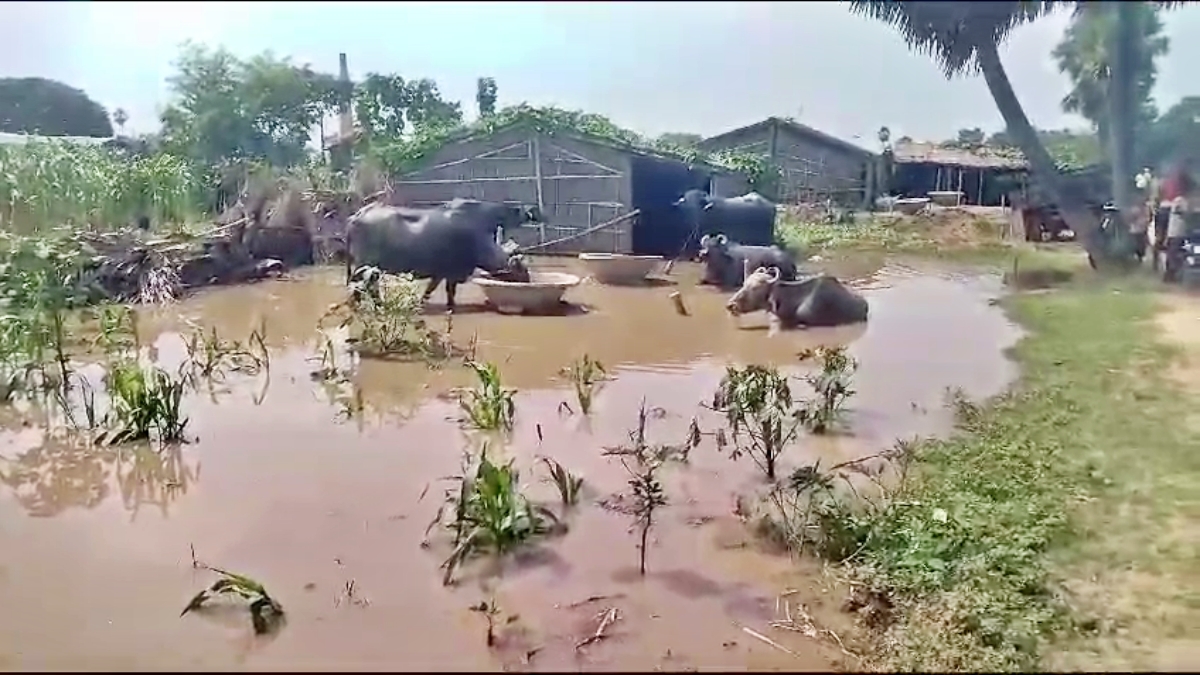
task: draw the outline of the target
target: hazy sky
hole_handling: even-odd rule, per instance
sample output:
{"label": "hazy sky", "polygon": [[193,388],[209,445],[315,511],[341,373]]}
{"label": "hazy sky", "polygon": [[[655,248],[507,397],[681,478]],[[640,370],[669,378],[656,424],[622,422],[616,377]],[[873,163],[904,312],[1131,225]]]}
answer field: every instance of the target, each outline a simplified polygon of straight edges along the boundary
{"label": "hazy sky", "polygon": [[[463,101],[472,115],[476,76],[497,78],[501,106],[526,101],[597,112],[640,132],[688,131],[710,135],[773,115],[790,115],[834,135],[873,147],[877,128],[887,124],[895,137],[942,139],[967,126],[998,130],[1003,125],[980,76],[946,81],[929,58],[908,52],[901,39],[886,26],[852,15],[841,2],[631,3],[172,2],[2,2],[0,8],[6,39],[0,43],[0,76],[43,76],[82,88],[108,108],[124,107],[134,132],[157,127],[157,112],[169,95],[165,81],[182,40],[223,45],[242,57],[267,49],[336,73],[338,51],[347,52],[352,76],[377,71],[435,79],[446,96]],[[1047,18],[1016,33],[1003,50],[1004,63],[1027,112],[1038,127],[1080,126],[1083,121],[1063,114],[1058,105],[1067,87],[1049,55],[1068,21],[1065,14]],[[1200,94],[1200,79],[1186,77],[1186,64],[1200,64],[1200,43],[1182,38],[1200,33],[1200,6],[1173,11],[1165,18],[1172,51],[1161,63],[1157,99],[1164,108],[1184,96]]]}

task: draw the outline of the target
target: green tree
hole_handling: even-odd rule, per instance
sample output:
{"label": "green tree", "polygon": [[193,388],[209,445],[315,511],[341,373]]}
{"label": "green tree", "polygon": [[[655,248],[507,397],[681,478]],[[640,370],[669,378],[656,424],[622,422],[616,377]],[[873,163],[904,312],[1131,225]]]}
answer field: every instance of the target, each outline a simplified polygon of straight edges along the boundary
{"label": "green tree", "polygon": [[253,131],[250,140],[250,155],[280,166],[289,166],[305,160],[306,145],[312,136],[313,130],[327,110],[336,85],[333,76],[315,73],[309,66],[298,67],[287,58],[277,59],[269,51],[252,58],[241,65],[237,93]]}
{"label": "green tree", "polygon": [[0,78],[0,128],[1,132],[55,136],[113,137],[112,124],[104,107],[92,99],[83,91],[54,80],[33,77],[23,78]]}
{"label": "green tree", "polygon": [[960,129],[956,135],[955,144],[962,147],[977,147],[985,144],[986,136],[982,129],[977,127],[968,129]]}
{"label": "green tree", "polygon": [[699,134],[684,132],[667,132],[658,136],[655,140],[656,145],[673,146],[681,148],[695,148],[704,138]]}
{"label": "green tree", "polygon": [[406,127],[405,111],[409,103],[409,93],[406,81],[401,76],[370,73],[353,89],[353,102],[356,119],[368,141],[374,137],[381,136],[394,139],[402,136]]}
{"label": "green tree", "polygon": [[354,88],[354,108],[357,119],[368,141],[385,139],[393,142],[409,132],[449,127],[462,122],[461,104],[443,100],[436,83],[430,79],[406,81],[401,76],[372,73]]}
{"label": "green tree", "polygon": [[122,108],[116,108],[112,114],[112,122],[116,124],[117,128],[122,135],[124,134],[124,127],[128,120],[128,113]]}
{"label": "green tree", "polygon": [[[982,74],[1013,141],[1029,162],[1034,186],[1059,207],[1065,220],[1078,233],[1096,233],[1098,224],[1084,207],[1083,200],[1068,187],[1023,109],[1013,89],[999,55],[999,47],[1015,28],[1036,19],[1052,7],[1052,3],[931,1],[892,2],[887,0],[851,0],[852,11],[884,22],[898,30],[912,49],[931,55],[948,78],[975,71]],[[1091,244],[1095,237],[1086,237]]]}
{"label": "green tree", "polygon": [[495,114],[498,95],[498,88],[495,79],[490,77],[481,77],[477,79],[477,90],[476,95],[477,111],[480,118],[491,116]]}
{"label": "green tree", "polygon": [[1200,158],[1200,96],[1186,97],[1169,109],[1151,125],[1144,139],[1142,155],[1149,166],[1164,167],[1175,163],[1183,159]]}
{"label": "green tree", "polygon": [[[1071,89],[1061,102],[1064,111],[1078,114],[1090,120],[1108,156],[1111,152],[1109,83],[1112,73],[1111,53],[1117,25],[1117,15],[1100,5],[1083,4],[1078,7],[1062,40],[1052,53],[1060,71],[1071,79]],[[1162,34],[1163,28],[1158,6],[1150,3],[1131,2],[1133,25],[1136,37],[1130,68],[1134,86],[1133,110],[1135,135],[1143,135],[1158,115],[1151,95],[1157,74],[1156,59],[1169,51],[1169,39]]]}
{"label": "green tree", "polygon": [[408,104],[405,114],[410,124],[417,130],[424,128],[435,129],[452,127],[462,123],[462,111],[460,103],[447,101],[442,98],[437,85],[432,79],[423,78],[408,83]]}
{"label": "green tree", "polygon": [[338,88],[335,77],[293,64],[288,58],[277,58],[268,51],[243,62],[224,49],[211,50],[200,45],[188,44],[183,49],[169,81],[174,97],[162,114],[164,143],[170,149],[209,166],[240,159],[256,159],[283,166],[298,163],[306,158],[306,145],[323,114],[336,105]]}

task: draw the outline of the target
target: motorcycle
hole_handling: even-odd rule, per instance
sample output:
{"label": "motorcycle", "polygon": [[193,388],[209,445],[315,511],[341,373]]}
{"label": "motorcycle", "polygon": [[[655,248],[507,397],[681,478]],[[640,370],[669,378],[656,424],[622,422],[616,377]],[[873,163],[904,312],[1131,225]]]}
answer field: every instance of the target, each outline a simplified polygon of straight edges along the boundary
{"label": "motorcycle", "polygon": [[1194,213],[1185,215],[1187,226],[1186,234],[1175,250],[1167,252],[1166,269],[1164,275],[1164,281],[1178,281],[1185,286],[1200,285],[1200,213]]}

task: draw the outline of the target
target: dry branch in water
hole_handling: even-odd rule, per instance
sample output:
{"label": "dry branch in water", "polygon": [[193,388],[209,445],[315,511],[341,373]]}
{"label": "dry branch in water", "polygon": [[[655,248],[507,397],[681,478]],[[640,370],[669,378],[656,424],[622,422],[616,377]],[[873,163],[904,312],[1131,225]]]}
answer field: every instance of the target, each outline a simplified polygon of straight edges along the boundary
{"label": "dry branch in water", "polygon": [[596,615],[600,620],[598,627],[594,633],[577,644],[575,649],[577,650],[608,637],[605,631],[619,616],[618,611],[615,607]]}

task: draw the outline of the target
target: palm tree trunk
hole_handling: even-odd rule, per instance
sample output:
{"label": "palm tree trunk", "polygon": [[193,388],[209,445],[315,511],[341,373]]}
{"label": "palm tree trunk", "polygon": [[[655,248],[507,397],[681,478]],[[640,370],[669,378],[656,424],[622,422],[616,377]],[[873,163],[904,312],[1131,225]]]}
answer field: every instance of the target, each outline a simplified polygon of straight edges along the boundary
{"label": "palm tree trunk", "polygon": [[1071,229],[1084,237],[1084,241],[1089,243],[1095,240],[1094,234],[1098,229],[1098,224],[1083,203],[1066,190],[1056,165],[1037,135],[1013,89],[999,56],[997,47],[992,41],[984,41],[976,46],[976,54],[982,72],[989,89],[1006,124],[1008,134],[1029,162],[1031,184],[1043,197],[1057,206],[1064,220]]}
{"label": "palm tree trunk", "polygon": [[1111,37],[1110,52],[1110,75],[1107,94],[1109,110],[1108,138],[1112,176],[1112,197],[1123,212],[1133,205],[1133,164],[1135,113],[1133,104],[1135,84],[1132,67],[1138,47],[1135,43],[1137,33],[1138,9],[1136,3],[1114,3],[1106,9],[1114,13],[1114,30]]}

